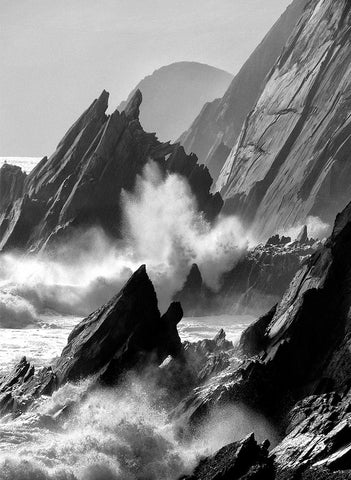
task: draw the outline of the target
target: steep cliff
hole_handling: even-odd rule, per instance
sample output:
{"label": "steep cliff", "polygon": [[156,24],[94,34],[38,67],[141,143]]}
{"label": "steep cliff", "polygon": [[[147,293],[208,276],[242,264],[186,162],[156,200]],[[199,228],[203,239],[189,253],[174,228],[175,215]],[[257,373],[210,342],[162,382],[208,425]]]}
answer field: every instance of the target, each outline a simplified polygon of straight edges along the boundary
{"label": "steep cliff", "polygon": [[[184,130],[188,127],[205,103],[222,96],[228,87],[233,77],[230,73],[203,63],[182,61],[161,67],[140,81],[128,98],[127,103],[137,89],[141,90],[143,97],[143,102],[140,109],[140,122],[145,130],[155,132],[162,141],[170,140],[175,141]],[[118,108],[121,112],[125,108],[126,102],[122,102]]]}
{"label": "steep cliff", "polygon": [[70,234],[74,228],[95,225],[101,226],[110,236],[121,237],[121,206],[120,197],[122,189],[129,191],[133,190],[137,175],[141,173],[147,162],[151,159],[159,163],[162,170],[166,172],[169,164],[170,171],[178,173],[188,178],[193,193],[206,217],[211,220],[217,215],[223,204],[220,194],[210,195],[212,180],[206,168],[197,164],[197,157],[186,155],[182,147],[177,144],[163,143],[159,142],[155,134],[145,132],[140,125],[139,118],[140,105],[142,100],[141,92],[137,90],[121,114],[117,109],[110,115],[105,114],[108,104],[108,94],[105,90],[81,116],[68,131],[50,158],[45,157],[31,172],[25,180],[23,189],[12,187],[18,194],[11,194],[11,202],[1,200],[4,206],[0,208],[0,250],[14,248],[37,250],[51,246],[58,240]]}
{"label": "steep cliff", "polygon": [[180,140],[188,153],[193,152],[199,157],[200,162],[208,166],[212,177],[216,180],[223,165],[238,137],[246,117],[255,104],[265,84],[265,78],[273,66],[297,23],[308,0],[295,0],[278,20],[235,77],[223,97],[206,104],[202,109],[200,113],[188,130],[183,133]]}
{"label": "steep cliff", "polygon": [[351,144],[350,115],[351,49],[351,16],[350,3],[346,0],[335,3],[330,0],[309,1],[302,17],[268,79],[265,87],[254,109],[247,118],[238,141],[224,165],[217,183],[217,189],[222,192],[225,200],[225,211],[238,213],[249,225],[254,225],[255,234],[263,239],[274,233],[306,220],[310,216],[320,217],[325,223],[332,224],[337,212],[344,208],[351,196],[349,152]]}

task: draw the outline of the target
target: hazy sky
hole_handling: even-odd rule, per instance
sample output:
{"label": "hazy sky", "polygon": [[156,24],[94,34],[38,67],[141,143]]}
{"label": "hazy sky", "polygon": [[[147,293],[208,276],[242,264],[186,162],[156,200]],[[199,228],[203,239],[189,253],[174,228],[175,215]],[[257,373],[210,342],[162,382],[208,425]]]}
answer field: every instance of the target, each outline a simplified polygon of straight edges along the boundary
{"label": "hazy sky", "polygon": [[289,3],[289,0],[0,0],[0,156],[40,156],[52,153],[58,142],[70,125],[76,118],[104,88],[111,93],[110,102],[111,110],[124,99],[141,78],[163,65],[182,60],[192,60],[210,64],[235,73]]}

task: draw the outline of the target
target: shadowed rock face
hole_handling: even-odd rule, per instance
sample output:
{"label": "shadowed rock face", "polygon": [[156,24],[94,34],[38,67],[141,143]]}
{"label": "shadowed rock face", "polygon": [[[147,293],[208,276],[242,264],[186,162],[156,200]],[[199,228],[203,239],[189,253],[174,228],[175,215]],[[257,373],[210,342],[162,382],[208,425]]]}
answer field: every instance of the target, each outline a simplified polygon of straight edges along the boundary
{"label": "shadowed rock face", "polygon": [[0,169],[0,212],[5,211],[8,206],[22,196],[23,192],[26,175],[21,169],[20,167],[8,164],[4,164]]}
{"label": "shadowed rock face", "polygon": [[183,480],[234,480],[255,478],[265,480],[269,480],[274,478],[273,460],[268,457],[268,443],[263,445],[258,445],[253,435],[251,435],[241,441],[233,443],[224,447],[213,456],[203,459],[197,467],[191,476],[183,477]]}
{"label": "shadowed rock face", "polygon": [[77,381],[91,376],[97,382],[110,385],[119,381],[123,375],[131,371],[141,370],[150,366],[158,366],[169,356],[177,357],[183,348],[176,328],[184,313],[179,303],[173,303],[161,318],[157,305],[157,298],[152,284],[146,272],[145,266],[141,266],[132,276],[119,293],[107,303],[79,323],[70,334],[66,346],[53,366],[37,371],[23,358],[10,374],[0,382],[0,412],[19,414],[26,410],[36,398],[42,395],[50,395],[60,386],[70,381]]}
{"label": "shadowed rock face", "polygon": [[[195,422],[212,407],[232,402],[243,402],[272,420],[281,433],[282,440],[271,453],[271,458],[274,462],[274,478],[278,480],[298,478],[305,479],[351,478],[351,457],[350,453],[351,431],[350,415],[351,393],[351,364],[350,360],[351,340],[351,297],[350,293],[351,263],[350,249],[351,241],[351,203],[337,216],[332,236],[300,269],[278,305],[246,330],[242,336],[239,348],[246,357],[239,366],[231,363],[229,358],[222,370],[189,395],[182,405],[183,411]],[[229,467],[231,455],[224,451],[223,463]],[[210,474],[212,466],[202,472],[202,478]],[[258,474],[248,478],[263,478]]]}
{"label": "shadowed rock face", "polygon": [[222,276],[220,288],[215,292],[208,288],[202,278],[200,270],[196,264],[192,266],[182,290],[175,295],[174,299],[181,302],[186,316],[198,316],[207,315],[211,312],[216,313],[229,313],[236,314],[247,313],[255,315],[260,314],[279,302],[300,267],[322,244],[308,237],[307,230],[303,228],[303,234],[300,240],[292,242],[290,237],[273,236],[265,245],[261,244],[250,250],[239,260],[231,270]]}
{"label": "shadowed rock face", "polygon": [[192,191],[206,217],[211,220],[217,215],[222,205],[221,196],[209,194],[212,181],[207,170],[197,165],[196,156],[188,157],[179,146],[159,142],[155,134],[144,132],[139,121],[139,112],[142,99],[140,91],[137,90],[121,114],[118,109],[109,116],[105,114],[108,104],[108,93],[104,91],[81,116],[69,130],[59,144],[54,154],[49,158],[44,158],[25,179],[23,190],[13,187],[18,194],[10,196],[6,210],[0,206],[0,250],[14,248],[37,250],[53,247],[57,241],[70,235],[75,228],[96,225],[101,226],[110,236],[119,238],[121,234],[121,190],[132,191],[137,177],[151,158],[159,163],[163,170],[167,173],[166,156],[172,155],[168,162],[172,167],[171,171],[188,177]]}
{"label": "shadowed rock face", "polygon": [[193,152],[199,157],[200,162],[208,166],[211,176],[216,180],[224,163],[236,141],[239,135],[245,119],[255,104],[264,86],[266,77],[276,61],[298,21],[308,0],[295,0],[272,28],[235,77],[223,97],[206,104],[189,129],[182,134],[180,141],[188,153]]}
{"label": "shadowed rock face", "polygon": [[309,2],[287,45],[269,76],[265,87],[254,109],[247,118],[237,144],[233,149],[223,168],[216,187],[223,195],[225,202],[225,211],[238,213],[249,225],[253,224],[257,236],[264,239],[276,232],[302,222],[309,216],[317,216],[331,225],[337,212],[344,208],[351,195],[349,151],[351,145],[349,112],[351,107],[349,94],[351,78],[350,28],[351,20],[350,2],[344,0],[336,3],[330,0],[319,1],[314,0]]}

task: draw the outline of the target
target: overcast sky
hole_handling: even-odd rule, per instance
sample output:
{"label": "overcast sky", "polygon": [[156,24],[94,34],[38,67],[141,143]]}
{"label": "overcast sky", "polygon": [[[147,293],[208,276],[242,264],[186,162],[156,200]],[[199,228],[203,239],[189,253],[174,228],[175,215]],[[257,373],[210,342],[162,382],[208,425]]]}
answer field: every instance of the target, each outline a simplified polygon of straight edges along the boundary
{"label": "overcast sky", "polygon": [[110,101],[111,109],[117,105],[143,77],[161,66],[177,61],[186,60],[203,62],[235,73],[290,2],[289,0],[0,0],[0,156],[39,156],[51,154],[61,137],[76,118],[104,88],[111,93]]}

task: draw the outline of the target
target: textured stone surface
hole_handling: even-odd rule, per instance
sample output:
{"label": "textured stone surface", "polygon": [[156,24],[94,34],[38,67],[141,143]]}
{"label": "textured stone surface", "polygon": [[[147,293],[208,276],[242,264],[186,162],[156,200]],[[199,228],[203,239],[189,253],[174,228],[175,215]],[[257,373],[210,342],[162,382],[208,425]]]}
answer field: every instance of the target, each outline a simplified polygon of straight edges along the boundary
{"label": "textured stone surface", "polygon": [[[132,191],[137,177],[150,159],[158,162],[163,171],[172,171],[188,178],[192,192],[205,216],[211,221],[222,207],[222,200],[219,194],[213,195],[209,192],[212,181],[207,169],[198,165],[195,156],[187,156],[181,147],[159,142],[154,133],[146,133],[142,128],[139,121],[140,106],[142,99],[141,93],[138,89],[131,98],[122,113],[117,110],[110,115],[105,114],[108,104],[108,94],[105,90],[81,116],[68,131],[51,157],[43,159],[31,172],[25,180],[22,195],[13,194],[21,189],[17,186],[9,187],[11,192],[5,195],[0,206],[0,249],[19,248],[34,251],[55,246],[56,242],[67,239],[77,227],[101,226],[111,237],[120,237],[122,225],[121,190]],[[5,206],[9,196],[13,196],[11,203]]]}
{"label": "textured stone surface", "polygon": [[253,435],[250,435],[241,441],[230,444],[224,447],[213,456],[203,459],[196,468],[192,475],[182,478],[185,480],[234,480],[255,478],[269,480],[274,478],[273,460],[268,457],[268,444],[258,445]]}
{"label": "textured stone surface", "polygon": [[187,153],[194,152],[199,158],[200,162],[208,166],[212,177],[216,180],[223,165],[238,137],[246,117],[254,106],[265,84],[265,79],[281,52],[300,16],[308,0],[295,0],[272,28],[235,77],[223,97],[206,104],[188,130],[181,135],[180,141],[184,146]]}
{"label": "textured stone surface", "polygon": [[0,380],[0,412],[17,415],[25,411],[40,395],[50,395],[60,386],[70,381],[77,381],[91,377],[97,382],[109,385],[116,383],[128,372],[159,365],[169,356],[177,357],[182,351],[182,345],[176,328],[183,315],[180,304],[173,303],[161,318],[157,305],[157,300],[154,288],[146,272],[145,266],[141,266],[132,276],[119,293],[107,303],[79,323],[69,335],[67,343],[60,356],[51,367],[35,370],[24,357],[8,375]]}
{"label": "textured stone surface", "polygon": [[350,23],[351,19],[350,3],[346,0],[335,3],[331,0],[311,0],[283,52],[269,76],[265,87],[254,109],[248,116],[237,143],[227,160],[217,183],[217,189],[222,192],[225,202],[225,211],[238,213],[249,225],[254,225],[254,233],[264,240],[276,232],[304,222],[308,216],[318,216],[329,225],[333,223],[336,213],[346,206],[351,196],[349,155],[351,136],[349,112],[351,107],[349,94],[351,77]]}

